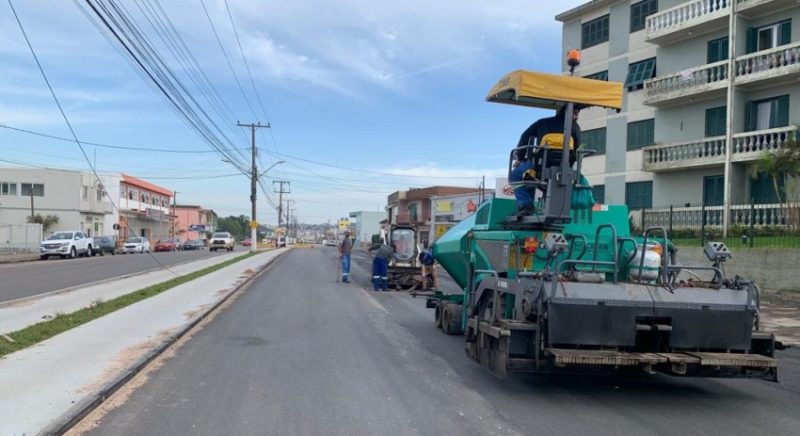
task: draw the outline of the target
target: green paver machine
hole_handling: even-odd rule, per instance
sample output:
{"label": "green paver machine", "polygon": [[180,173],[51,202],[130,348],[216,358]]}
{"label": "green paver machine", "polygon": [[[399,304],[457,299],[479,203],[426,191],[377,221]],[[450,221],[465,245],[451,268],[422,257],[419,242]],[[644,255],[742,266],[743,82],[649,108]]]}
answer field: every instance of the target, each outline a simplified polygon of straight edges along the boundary
{"label": "green paver machine", "polygon": [[[580,149],[576,169],[568,164],[571,117],[566,115],[560,163],[541,169],[539,179],[521,182],[515,187],[543,192],[532,215],[518,216],[514,199],[495,198],[482,204],[475,214],[449,230],[434,244],[434,257],[464,291],[458,294],[446,294],[439,290],[427,298],[427,306],[435,309],[436,325],[449,334],[464,334],[467,355],[501,377],[512,371],[554,372],[595,370],[661,372],[674,375],[720,377],[756,377],[777,382],[774,335],[758,330],[758,286],[742,277],[726,277],[723,264],[732,254],[723,243],[710,242],[704,249],[709,265],[680,265],[665,228],[648,228],[640,235],[631,235],[626,205],[596,205],[590,209],[574,210],[571,202],[573,191],[589,188],[580,184]],[[487,101],[551,109],[566,105],[567,115],[575,104],[621,109],[623,84],[518,70],[502,78],[490,91]],[[509,175],[511,170],[515,148],[509,159]]]}

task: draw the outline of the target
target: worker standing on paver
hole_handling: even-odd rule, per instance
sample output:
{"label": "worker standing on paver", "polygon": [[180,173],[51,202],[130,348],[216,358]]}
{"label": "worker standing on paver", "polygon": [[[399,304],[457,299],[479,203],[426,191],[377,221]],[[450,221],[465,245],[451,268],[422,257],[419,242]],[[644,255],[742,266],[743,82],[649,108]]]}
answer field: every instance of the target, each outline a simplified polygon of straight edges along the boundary
{"label": "worker standing on paver", "polygon": [[383,243],[378,243],[371,246],[368,251],[376,251],[375,255],[373,259],[373,269],[372,276],[373,288],[376,292],[380,290],[388,291],[388,265],[389,261],[394,254],[395,250],[394,243],[390,246]]}
{"label": "worker standing on paver", "polygon": [[344,237],[338,248],[339,254],[341,260],[342,282],[349,283],[349,274],[351,262],[351,257],[353,242],[350,236],[350,231],[346,230],[344,233]]}

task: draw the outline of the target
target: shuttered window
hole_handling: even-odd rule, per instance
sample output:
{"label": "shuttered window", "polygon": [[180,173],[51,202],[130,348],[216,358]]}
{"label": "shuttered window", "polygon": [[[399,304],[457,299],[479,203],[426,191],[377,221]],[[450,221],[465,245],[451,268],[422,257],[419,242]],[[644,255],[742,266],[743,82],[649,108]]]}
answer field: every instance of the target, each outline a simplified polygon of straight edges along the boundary
{"label": "shuttered window", "polygon": [[605,202],[605,186],[603,185],[596,185],[592,187],[592,191],[594,199],[596,204],[604,204]]}
{"label": "shuttered window", "polygon": [[608,71],[606,70],[607,71],[603,71],[586,76],[585,77],[585,78],[595,80],[608,81]]}
{"label": "shuttered window", "polygon": [[596,151],[596,154],[605,154],[606,150],[606,128],[601,128],[581,132],[583,144],[587,149]]}
{"label": "shuttered window", "polygon": [[652,208],[652,181],[648,181],[646,182],[638,182],[626,183],[626,193],[625,191],[626,205],[631,209],[635,209]]}
{"label": "shuttered window", "polygon": [[718,206],[723,204],[724,200],[724,175],[715,175],[713,176],[705,176],[703,180],[703,201],[706,206]]}
{"label": "shuttered window", "polygon": [[746,131],[751,131],[768,129],[780,127],[784,127],[789,125],[789,94],[768,99],[748,102],[745,106],[745,127]]}
{"label": "shuttered window", "polygon": [[707,63],[713,63],[728,59],[729,44],[729,40],[727,36],[725,37],[709,41],[707,49]]}
{"label": "shuttered window", "polygon": [[705,113],[705,136],[708,137],[721,136],[726,134],[726,106],[707,109]]}
{"label": "shuttered window", "polygon": [[654,119],[650,119],[634,122],[628,124],[627,141],[627,150],[633,150],[637,149],[654,144]]}
{"label": "shuttered window", "polygon": [[646,22],[646,17],[658,11],[658,0],[644,0],[631,5],[631,13],[630,32],[632,32],[644,29]]}
{"label": "shuttered window", "polygon": [[756,28],[748,29],[746,37],[746,52],[751,53],[763,50],[767,50],[782,45],[787,44],[791,42],[791,19]]}
{"label": "shuttered window", "polygon": [[631,91],[643,88],[644,81],[654,77],[656,72],[656,58],[652,58],[631,64],[630,63],[628,74],[626,78],[625,85],[629,91]]}
{"label": "shuttered window", "polygon": [[609,37],[609,15],[604,16],[582,24],[582,48],[584,49],[608,41]]}

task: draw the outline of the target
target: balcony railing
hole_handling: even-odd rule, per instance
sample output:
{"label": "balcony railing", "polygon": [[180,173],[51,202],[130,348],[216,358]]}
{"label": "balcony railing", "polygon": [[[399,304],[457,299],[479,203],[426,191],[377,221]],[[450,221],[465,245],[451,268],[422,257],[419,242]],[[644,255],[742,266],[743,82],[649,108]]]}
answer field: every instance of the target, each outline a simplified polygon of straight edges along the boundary
{"label": "balcony railing", "polygon": [[680,30],[699,25],[714,19],[718,19],[727,15],[732,0],[692,0],[659,12],[648,17],[646,21],[647,39],[651,41],[655,40],[667,34]]}
{"label": "balcony railing", "polygon": [[686,142],[652,146],[644,148],[644,169],[648,171],[667,170],[723,163],[726,151],[725,146],[725,136],[717,136]]}
{"label": "balcony railing", "polygon": [[775,151],[783,148],[793,135],[796,130],[794,126],[785,127],[734,134],[732,140],[733,144],[732,153],[732,160],[739,161],[756,160],[764,151]]}
{"label": "balcony railing", "polygon": [[[647,226],[660,226],[667,227],[671,226],[676,229],[698,229],[702,226],[711,227],[719,227],[723,225],[724,206],[691,206],[689,207],[659,208],[640,210],[634,218],[634,222],[641,222],[641,212],[645,213],[644,220]],[[743,227],[752,225],[756,227],[771,226],[784,226],[791,225],[791,221],[788,216],[789,210],[797,210],[798,204],[737,204],[730,206],[730,225]]]}
{"label": "balcony railing", "polygon": [[[717,136],[685,142],[644,147],[643,168],[647,171],[665,171],[722,164],[725,160],[726,146],[725,136]],[[774,151],[783,148],[791,138],[796,129],[794,126],[733,134],[732,140],[732,161],[738,162],[751,161],[758,159],[763,152]]]}
{"label": "balcony railing", "polygon": [[788,68],[795,67],[800,72],[800,42],[795,42],[774,48],[738,57],[735,64],[735,71],[738,83],[745,83],[756,80],[763,79],[765,75],[770,76],[782,76]]}
{"label": "balcony railing", "polygon": [[660,102],[690,95],[696,99],[702,92],[725,88],[728,76],[728,61],[721,61],[671,74],[650,79],[644,82],[645,98],[645,103],[650,104]]}

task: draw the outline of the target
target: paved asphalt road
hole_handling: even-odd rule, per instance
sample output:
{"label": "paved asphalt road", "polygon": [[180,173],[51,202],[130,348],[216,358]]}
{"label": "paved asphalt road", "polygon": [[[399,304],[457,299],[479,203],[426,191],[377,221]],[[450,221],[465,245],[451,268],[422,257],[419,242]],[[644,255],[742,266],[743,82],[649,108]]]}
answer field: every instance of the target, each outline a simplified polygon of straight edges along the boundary
{"label": "paved asphalt road", "polygon": [[[58,259],[53,257],[45,261],[37,260],[29,262],[0,264],[0,303],[25,297],[33,296],[57,290],[161,267],[226,253],[222,251],[212,253],[207,250],[200,251],[184,251],[118,255],[93,256],[88,258],[66,259]],[[247,249],[236,246],[238,251]]]}
{"label": "paved asphalt road", "polygon": [[104,417],[90,435],[172,434],[213,435],[289,434],[396,435],[538,434],[635,435],[653,434],[800,435],[800,352],[791,350],[779,355],[781,384],[753,380],[683,379],[666,376],[614,377],[513,375],[501,381],[464,357],[462,337],[446,336],[433,328],[432,315],[422,301],[401,293],[375,293],[361,289],[368,286],[367,258],[354,259],[355,284],[335,283],[335,248],[292,249],[233,303],[182,347],[119,407]]}

